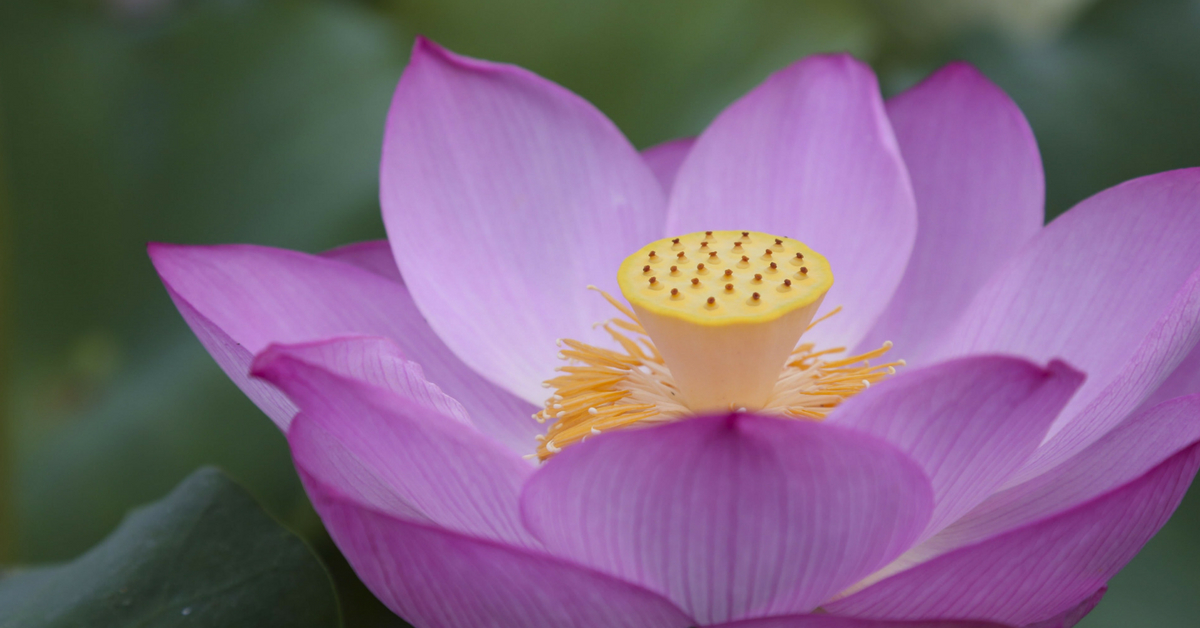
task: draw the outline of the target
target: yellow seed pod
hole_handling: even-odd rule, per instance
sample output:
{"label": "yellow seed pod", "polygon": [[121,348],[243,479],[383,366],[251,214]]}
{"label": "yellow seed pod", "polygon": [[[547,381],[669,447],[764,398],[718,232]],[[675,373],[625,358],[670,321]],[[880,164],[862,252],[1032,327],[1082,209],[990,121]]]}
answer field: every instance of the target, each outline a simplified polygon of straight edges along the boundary
{"label": "yellow seed pod", "polygon": [[707,231],[654,241],[626,258],[618,272],[618,285],[661,354],[688,406],[694,411],[762,408],[770,398],[780,369],[819,308],[834,279],[826,259],[799,241],[755,231]]}

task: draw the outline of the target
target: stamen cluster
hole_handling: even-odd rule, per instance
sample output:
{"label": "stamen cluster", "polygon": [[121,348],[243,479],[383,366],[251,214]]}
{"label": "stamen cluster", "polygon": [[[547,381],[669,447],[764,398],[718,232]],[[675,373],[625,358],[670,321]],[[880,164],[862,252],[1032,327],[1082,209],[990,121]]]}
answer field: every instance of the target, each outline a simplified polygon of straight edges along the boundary
{"label": "stamen cluster", "polygon": [[[599,291],[622,315],[602,324],[621,350],[608,349],[569,339],[561,339],[559,358],[571,364],[555,369],[562,374],[542,384],[555,390],[534,418],[549,425],[545,436],[539,436],[536,453],[529,457],[544,461],[567,446],[613,429],[651,425],[683,419],[694,413],[684,402],[662,357],[632,311],[610,295]],[[903,359],[873,366],[869,361],[884,355],[892,346],[887,341],[879,349],[841,359],[828,359],[847,349],[839,347],[817,351],[812,343],[803,343],[797,346],[780,372],[770,399],[763,408],[728,408],[732,411],[754,410],[759,413],[797,419],[822,420],[843,401],[895,372],[895,367],[904,365]],[[837,308],[809,324],[809,329],[839,312]]]}

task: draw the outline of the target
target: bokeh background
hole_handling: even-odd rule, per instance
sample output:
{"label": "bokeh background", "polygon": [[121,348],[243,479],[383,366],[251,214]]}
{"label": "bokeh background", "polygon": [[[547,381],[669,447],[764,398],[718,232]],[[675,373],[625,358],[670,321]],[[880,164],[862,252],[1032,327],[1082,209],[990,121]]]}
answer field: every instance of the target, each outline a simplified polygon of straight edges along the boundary
{"label": "bokeh background", "polygon": [[[521,64],[583,95],[613,119],[639,148],[697,132],[727,103],[788,62],[816,51],[848,50],[876,67],[885,94],[897,93],[950,59],[968,59],[1009,92],[1027,114],[1041,146],[1046,172],[1048,221],[1088,195],[1129,178],[1171,168],[1200,165],[1200,0],[591,0],[0,0],[0,564],[30,564],[71,558],[105,536],[130,507],[158,498],[200,464],[215,463],[246,485],[271,513],[310,540],[335,572],[349,626],[400,626],[357,583],[323,532],[295,477],[282,436],[225,378],[176,313],[144,253],[145,242],[251,242],[317,252],[349,241],[384,237],[377,201],[377,163],[385,111],[415,34],[422,33],[461,53]],[[1200,489],[1194,489],[1170,523],[1120,575],[1085,627],[1195,627],[1200,606]]]}

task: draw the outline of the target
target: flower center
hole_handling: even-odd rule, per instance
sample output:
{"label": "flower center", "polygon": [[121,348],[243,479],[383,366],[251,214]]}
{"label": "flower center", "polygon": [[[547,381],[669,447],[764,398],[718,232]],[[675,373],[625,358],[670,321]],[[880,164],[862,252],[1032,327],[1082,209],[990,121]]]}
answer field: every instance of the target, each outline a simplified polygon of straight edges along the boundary
{"label": "flower center", "polygon": [[888,351],[891,342],[872,352],[837,360],[826,359],[845,350],[842,346],[819,351],[811,344],[796,344],[807,329],[841,310],[837,308],[818,321],[812,321],[834,279],[826,259],[799,241],[755,231],[705,231],[652,242],[628,257],[618,270],[618,283],[632,310],[606,293],[601,294],[626,317],[612,319],[603,325],[622,350],[606,349],[567,339],[560,340],[560,357],[571,364],[556,369],[561,374],[543,384],[556,390],[534,419],[553,422],[539,444],[536,457],[543,460],[570,444],[612,429],[678,420],[694,414],[743,409],[796,418],[820,419],[842,401],[894,371],[903,361],[873,366],[868,361]]}
{"label": "flower center", "polygon": [[618,271],[618,284],[642,325],[662,355],[686,406],[696,412],[763,407],[773,391],[775,380],[786,359],[818,309],[834,280],[827,261],[802,243],[757,232],[718,231],[697,233],[653,242],[627,258]]}

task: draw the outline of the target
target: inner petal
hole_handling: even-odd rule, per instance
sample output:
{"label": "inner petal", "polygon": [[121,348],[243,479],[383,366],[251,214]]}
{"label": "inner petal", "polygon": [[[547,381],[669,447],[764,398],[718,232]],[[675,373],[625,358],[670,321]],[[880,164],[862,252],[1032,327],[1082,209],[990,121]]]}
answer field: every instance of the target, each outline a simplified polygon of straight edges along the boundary
{"label": "inner petal", "polygon": [[747,410],[796,418],[820,419],[843,400],[893,372],[903,361],[872,366],[868,361],[888,351],[891,342],[872,352],[841,359],[834,358],[844,347],[819,349],[811,344],[797,344],[805,330],[840,311],[836,308],[817,321],[812,320],[834,280],[827,259],[796,240],[753,231],[705,231],[651,242],[627,258],[618,269],[618,283],[631,308],[606,293],[601,294],[624,315],[603,325],[621,349],[606,349],[563,338],[559,357],[571,363],[556,370],[561,374],[543,384],[555,390],[535,419],[552,422],[533,457],[544,460],[565,446],[611,429],[677,420],[694,414]]}

